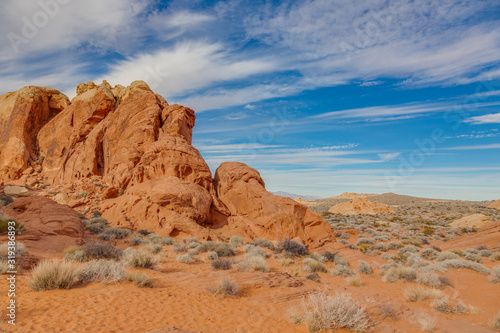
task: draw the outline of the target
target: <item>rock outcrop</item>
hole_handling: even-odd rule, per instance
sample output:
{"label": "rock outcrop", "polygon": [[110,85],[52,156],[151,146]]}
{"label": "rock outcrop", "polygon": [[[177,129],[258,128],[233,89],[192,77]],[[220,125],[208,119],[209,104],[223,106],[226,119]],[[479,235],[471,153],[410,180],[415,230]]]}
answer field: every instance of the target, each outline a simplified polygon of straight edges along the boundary
{"label": "rock outcrop", "polygon": [[52,200],[47,198],[36,196],[32,196],[24,198],[18,198],[5,210],[5,214],[10,218],[20,223],[24,224],[25,230],[22,234],[17,235],[16,240],[27,245],[31,252],[43,255],[53,253],[59,254],[67,247],[73,245],[81,244],[83,241],[84,232],[82,223],[76,212],[68,206],[59,204]]}
{"label": "rock outcrop", "polygon": [[348,215],[367,214],[371,215],[387,213],[394,213],[394,210],[389,206],[385,204],[378,202],[374,201],[370,201],[364,198],[357,198],[351,201],[338,204],[332,207],[328,210],[330,213]]}
{"label": "rock outcrop", "polygon": [[323,219],[303,205],[289,198],[273,195],[265,189],[265,185],[258,171],[242,163],[234,162],[221,163],[215,174],[214,183],[218,197],[227,208],[230,214],[227,219],[226,229],[238,235],[243,235],[251,238],[262,237],[272,239],[281,239],[287,237],[298,238],[308,245],[320,246],[331,240],[331,227],[325,223]]}
{"label": "rock outcrop", "polygon": [[480,228],[486,224],[490,223],[491,221],[488,217],[482,214],[473,214],[461,218],[456,220],[449,224],[450,226],[455,227],[468,227],[472,228],[473,227]]}
{"label": "rock outcrop", "polygon": [[500,200],[498,200],[494,202],[489,205],[488,208],[492,208],[499,209],[500,211]]}
{"label": "rock outcrop", "polygon": [[144,81],[136,81],[127,87],[119,86],[112,87],[104,80],[99,86],[91,82],[78,84],[77,95],[71,102],[56,90],[46,88],[28,87],[0,97],[0,125],[5,128],[0,137],[0,167],[2,171],[0,183],[8,185],[54,186],[59,194],[53,199],[75,208],[97,203],[101,212],[111,225],[135,229],[148,229],[160,235],[190,235],[205,239],[216,239],[221,236],[240,234],[246,238],[265,237],[273,240],[286,237],[298,238],[306,244],[319,246],[331,239],[331,227],[320,217],[301,204],[289,199],[273,195],[265,190],[264,182],[257,171],[241,163],[224,163],[219,167],[214,180],[208,166],[198,150],[192,146],[192,133],[195,122],[194,110],[178,105],[169,105],[165,99],[152,91]]}

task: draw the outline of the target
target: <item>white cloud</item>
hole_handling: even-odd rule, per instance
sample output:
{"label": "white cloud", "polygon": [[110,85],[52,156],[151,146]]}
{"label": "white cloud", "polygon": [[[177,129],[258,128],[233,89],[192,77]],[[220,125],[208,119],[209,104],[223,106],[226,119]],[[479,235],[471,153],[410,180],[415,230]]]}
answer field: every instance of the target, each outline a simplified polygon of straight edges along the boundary
{"label": "white cloud", "polygon": [[465,122],[470,123],[475,125],[480,124],[487,124],[500,123],[500,113],[497,113],[493,114],[488,114],[480,116],[472,117],[464,120]]}
{"label": "white cloud", "polygon": [[439,148],[437,149],[446,150],[475,150],[494,149],[500,149],[500,144],[487,144],[485,145],[477,145],[461,146],[455,147]]}

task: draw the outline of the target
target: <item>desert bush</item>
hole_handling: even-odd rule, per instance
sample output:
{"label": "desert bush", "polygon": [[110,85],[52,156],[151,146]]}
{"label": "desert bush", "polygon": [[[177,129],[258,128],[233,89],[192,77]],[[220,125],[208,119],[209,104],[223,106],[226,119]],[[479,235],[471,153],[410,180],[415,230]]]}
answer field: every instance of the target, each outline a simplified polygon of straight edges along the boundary
{"label": "desert bush", "polygon": [[214,260],[218,259],[218,256],[216,252],[208,252],[206,256],[207,259],[210,260]]}
{"label": "desert bush", "polygon": [[414,281],[417,277],[417,275],[415,269],[411,267],[407,267],[399,266],[397,267],[392,267],[386,270],[383,270],[381,273],[383,277],[383,281],[391,283],[399,280]]}
{"label": "desert bush", "polygon": [[239,236],[236,235],[231,237],[229,242],[232,246],[236,248],[237,247],[243,244],[244,242],[243,238]]}
{"label": "desert bush", "polygon": [[433,260],[437,259],[439,253],[433,249],[431,248],[427,248],[423,250],[422,250],[421,254],[420,252],[421,257],[429,260]]}
{"label": "desert bush", "polygon": [[320,262],[311,258],[307,258],[307,259],[311,259],[304,264],[306,265],[303,271],[312,272],[322,272],[326,273],[327,271],[326,267]]}
{"label": "desert bush", "polygon": [[386,253],[387,254],[383,254],[382,257],[382,259],[386,261],[394,261],[395,255]]}
{"label": "desert bush", "polygon": [[64,259],[71,261],[82,262],[84,262],[88,260],[88,258],[83,248],[78,246],[71,246],[67,248],[66,248],[63,253],[64,255]]}
{"label": "desert bush", "polygon": [[493,283],[500,283],[500,266],[497,266],[492,269],[492,274],[489,278],[489,280]]}
{"label": "desert bush", "polygon": [[5,242],[0,245],[0,259],[8,259],[9,255],[10,257],[14,256],[17,258],[21,257],[23,255],[28,252],[27,251],[26,247],[23,243],[15,241],[15,246],[9,245],[9,243]]}
{"label": "desert bush", "polygon": [[347,277],[355,274],[355,272],[350,269],[347,265],[336,264],[334,270],[333,269],[330,273],[334,276],[340,276]]}
{"label": "desert bush", "polygon": [[411,245],[417,247],[421,247],[423,243],[422,239],[418,238],[408,238],[404,239],[400,242],[404,245]]}
{"label": "desert bush", "polygon": [[431,244],[431,248],[438,252],[442,252],[442,249],[438,246],[433,244],[432,246]]}
{"label": "desert bush", "polygon": [[37,263],[39,264],[33,268],[30,283],[31,288],[37,291],[57,289],[69,289],[73,284],[75,276],[75,265],[71,262],[47,260]]}
{"label": "desert bush", "polygon": [[153,289],[154,285],[146,275],[142,273],[138,274],[126,274],[125,277],[126,280],[135,283],[133,284],[139,287],[148,287]]}
{"label": "desert bush", "polygon": [[[6,234],[9,230],[9,221],[13,221],[11,219],[5,218],[5,219],[0,216],[0,234]],[[24,224],[14,221],[14,228],[17,234],[20,234],[25,228]]]}
{"label": "desert bush", "polygon": [[454,287],[454,284],[445,276],[440,276],[438,277],[442,285],[447,286]]}
{"label": "desert bush", "polygon": [[100,243],[96,242],[94,243],[88,243],[82,246],[83,251],[84,250],[85,254],[88,258],[95,259],[117,259],[120,257],[121,251],[113,246],[112,244],[106,243]]}
{"label": "desert bush", "polygon": [[426,333],[430,333],[434,332],[436,324],[436,319],[427,314],[423,313],[419,313],[416,318],[416,320],[417,324],[421,327],[419,328]]}
{"label": "desert bush", "polygon": [[328,261],[327,258],[315,252],[311,254],[309,254],[309,257],[313,259],[322,263],[326,263]]}
{"label": "desert bush", "polygon": [[267,258],[269,254],[262,248],[259,246],[254,245],[250,244],[246,244],[244,248],[244,251],[247,253],[246,256],[256,256],[254,255],[260,256],[264,258]]}
{"label": "desert bush", "polygon": [[463,256],[464,255],[464,251],[463,251],[459,249],[453,249],[448,251],[456,254],[459,256]]}
{"label": "desert bush", "polygon": [[142,250],[137,250],[132,248],[128,248],[123,251],[121,259],[124,265],[130,267],[149,268],[153,266],[156,262],[154,256],[149,252]]}
{"label": "desert bush", "polygon": [[473,254],[478,255],[480,250],[473,248],[469,248],[467,249],[463,252],[464,254],[465,255],[469,253]]}
{"label": "desert bush", "polygon": [[103,259],[93,260],[86,263],[78,269],[76,275],[79,280],[83,282],[99,281],[104,283],[111,282],[117,282],[124,279],[125,273],[122,266],[117,262],[109,260]]}
{"label": "desert bush", "polygon": [[402,247],[402,245],[395,242],[389,242],[387,245],[389,250],[397,250]]}
{"label": "desert bush", "polygon": [[285,238],[279,242],[278,251],[281,252],[283,251],[291,256],[303,256],[308,254],[308,252],[305,246],[304,245],[292,240],[289,238]]}
{"label": "desert bush", "polygon": [[365,309],[357,301],[353,300],[350,294],[344,293],[337,293],[332,296],[322,293],[312,293],[302,300],[302,321],[305,322],[309,332],[318,332],[323,331],[328,332],[340,329],[344,329],[349,331],[362,332],[366,332],[370,331],[373,324],[371,319]]}
{"label": "desert bush", "polygon": [[194,261],[193,257],[189,254],[183,254],[178,256],[177,256],[176,260],[178,261],[176,262],[190,264],[194,262]]}
{"label": "desert bush", "polygon": [[337,241],[339,243],[341,243],[347,246],[349,244],[346,240],[342,239]]}
{"label": "desert bush", "polygon": [[161,245],[157,244],[148,244],[141,247],[141,250],[146,251],[151,253],[156,254],[160,253],[162,250],[163,249]]}
{"label": "desert bush", "polygon": [[334,253],[330,251],[326,250],[325,250],[322,255],[322,256],[326,258],[327,261],[334,262],[335,258],[338,254],[338,252],[334,252]]}
{"label": "desert bush", "polygon": [[131,234],[131,231],[126,229],[124,229],[117,227],[113,227],[115,228],[108,229],[103,231],[99,236],[100,237],[104,235],[109,237],[111,239],[123,239]]}
{"label": "desert bush", "polygon": [[[173,244],[173,248],[174,252],[179,253],[183,253],[188,251],[189,249],[189,248],[186,244],[174,243]],[[197,248],[198,250],[198,247],[202,247],[201,246],[200,244]]]}
{"label": "desert bush", "polygon": [[495,262],[496,261],[500,261],[500,252],[493,252],[491,256],[490,255],[490,260],[491,260]]}
{"label": "desert bush", "polygon": [[456,259],[460,259],[460,257],[458,254],[451,252],[441,252],[436,259],[436,261],[442,261]]}
{"label": "desert bush", "polygon": [[426,285],[430,287],[437,288],[441,287],[441,281],[438,276],[438,275],[432,272],[418,272],[416,282],[422,284]]}
{"label": "desert bush", "polygon": [[132,236],[128,238],[128,243],[132,246],[139,245],[147,243],[147,241],[144,237],[138,236]]}
{"label": "desert bush", "polygon": [[419,285],[416,286],[412,286],[408,288],[404,291],[404,293],[406,301],[413,302],[430,299],[437,299],[442,297],[442,293],[440,290],[426,287]]}
{"label": "desert bush", "polygon": [[275,250],[275,248],[274,244],[270,241],[266,239],[262,238],[258,238],[253,241],[253,244],[261,247],[265,247],[271,250]]}
{"label": "desert bush", "polygon": [[211,262],[211,268],[214,270],[227,270],[231,269],[233,262],[232,260],[223,258],[219,258],[221,259],[217,259]]}
{"label": "desert bush", "polygon": [[492,272],[488,268],[478,263],[466,260],[460,259],[453,259],[451,260],[447,260],[430,265],[423,268],[424,270],[429,271],[437,271],[444,272],[449,269],[470,269],[485,275],[488,275]]}
{"label": "desert bush", "polygon": [[384,243],[380,243],[375,245],[374,244],[373,249],[376,250],[383,252],[387,252],[388,250],[388,249],[387,245],[383,244]]}
{"label": "desert bush", "polygon": [[223,277],[218,283],[215,287],[210,288],[209,291],[215,294],[220,295],[224,297],[233,297],[238,295],[238,285],[234,282],[228,277]]}
{"label": "desert bush", "polygon": [[491,323],[492,328],[496,329],[500,329],[500,311],[492,321],[492,325]]}
{"label": "desert bush", "polygon": [[407,255],[410,253],[415,253],[419,252],[419,251],[418,247],[412,245],[408,245],[398,250],[398,255]]}
{"label": "desert bush", "polygon": [[168,236],[164,236],[166,237],[162,237],[159,239],[159,243],[162,245],[172,245],[174,242],[172,238]]}
{"label": "desert bush", "polygon": [[266,261],[263,257],[259,256],[249,256],[251,257],[246,257],[245,260],[240,263],[240,270],[253,271],[267,272],[268,270],[267,262]]}
{"label": "desert bush", "polygon": [[[14,198],[10,196],[4,195],[0,195],[0,207],[7,207],[14,202]],[[0,219],[8,220],[9,219],[5,216],[0,215]]]}
{"label": "desert bush", "polygon": [[361,260],[357,263],[359,264],[358,271],[359,272],[366,275],[370,275],[373,274],[373,271],[371,267],[367,262]]}
{"label": "desert bush", "polygon": [[359,238],[356,245],[359,246],[363,245],[364,244],[369,245],[373,245],[375,244],[375,240],[374,239],[366,238]]}
{"label": "desert bush", "polygon": [[307,274],[306,279],[307,279],[311,280],[315,282],[320,282],[320,275],[316,273],[312,273],[308,275]]}
{"label": "desert bush", "polygon": [[205,252],[209,251],[212,252],[216,252],[220,258],[221,257],[233,256],[237,253],[236,252],[235,248],[231,245],[227,243],[221,242],[206,241],[195,249],[199,252]]}
{"label": "desert bush", "polygon": [[449,300],[448,297],[443,297],[445,298],[442,298],[433,302],[432,305],[436,311],[443,313],[453,313],[454,311],[453,307],[448,304]]}
{"label": "desert bush", "polygon": [[478,263],[482,263],[482,259],[480,255],[470,252],[466,252],[464,258],[466,260],[472,261]]}
{"label": "desert bush", "polygon": [[483,257],[490,257],[493,253],[492,251],[485,249],[483,251],[482,249],[479,253],[480,256]]}
{"label": "desert bush", "polygon": [[374,239],[376,241],[383,242],[391,240],[391,236],[390,236],[386,234],[382,234],[382,235],[375,236]]}
{"label": "desert bush", "polygon": [[199,244],[199,240],[195,237],[191,237],[193,238],[185,238],[182,240],[184,244],[188,245],[192,243],[196,243]]}
{"label": "desert bush", "polygon": [[339,238],[344,239],[348,239],[350,238],[350,234],[348,233],[341,233],[339,237]]}
{"label": "desert bush", "polygon": [[346,281],[349,286],[357,287],[361,287],[362,283],[360,276],[356,274],[355,274],[351,276],[346,278]]}
{"label": "desert bush", "polygon": [[342,265],[349,266],[349,263],[344,258],[339,255],[337,255],[334,260],[335,265]]}

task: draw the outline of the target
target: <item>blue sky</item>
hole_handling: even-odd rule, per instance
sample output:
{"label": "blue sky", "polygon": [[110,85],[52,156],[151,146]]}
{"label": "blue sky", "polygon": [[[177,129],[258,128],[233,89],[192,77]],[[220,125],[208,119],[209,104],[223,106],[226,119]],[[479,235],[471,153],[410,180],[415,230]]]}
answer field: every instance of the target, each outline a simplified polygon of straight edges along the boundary
{"label": "blue sky", "polygon": [[329,197],[346,191],[376,193],[389,192],[439,198],[488,200],[500,198],[500,1],[425,0],[405,1],[359,0],[255,1],[53,0],[27,1],[5,0],[0,3],[0,93],[16,90],[26,85],[52,86],[74,98],[77,83],[91,80],[126,85],[141,78],[170,102],[192,107],[198,113],[193,144],[198,148],[213,171],[224,161],[241,161],[260,170],[269,190]]}

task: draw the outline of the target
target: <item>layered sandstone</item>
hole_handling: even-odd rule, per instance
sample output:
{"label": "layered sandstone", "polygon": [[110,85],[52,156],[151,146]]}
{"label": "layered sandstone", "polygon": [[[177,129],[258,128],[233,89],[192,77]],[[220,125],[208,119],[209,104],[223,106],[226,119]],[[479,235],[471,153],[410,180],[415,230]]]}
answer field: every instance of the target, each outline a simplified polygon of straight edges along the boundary
{"label": "layered sandstone", "polygon": [[330,213],[348,215],[366,214],[371,215],[387,213],[394,213],[394,210],[388,205],[379,202],[373,201],[373,202],[364,198],[357,198],[347,202],[341,203],[336,205],[332,207],[328,210]]}

